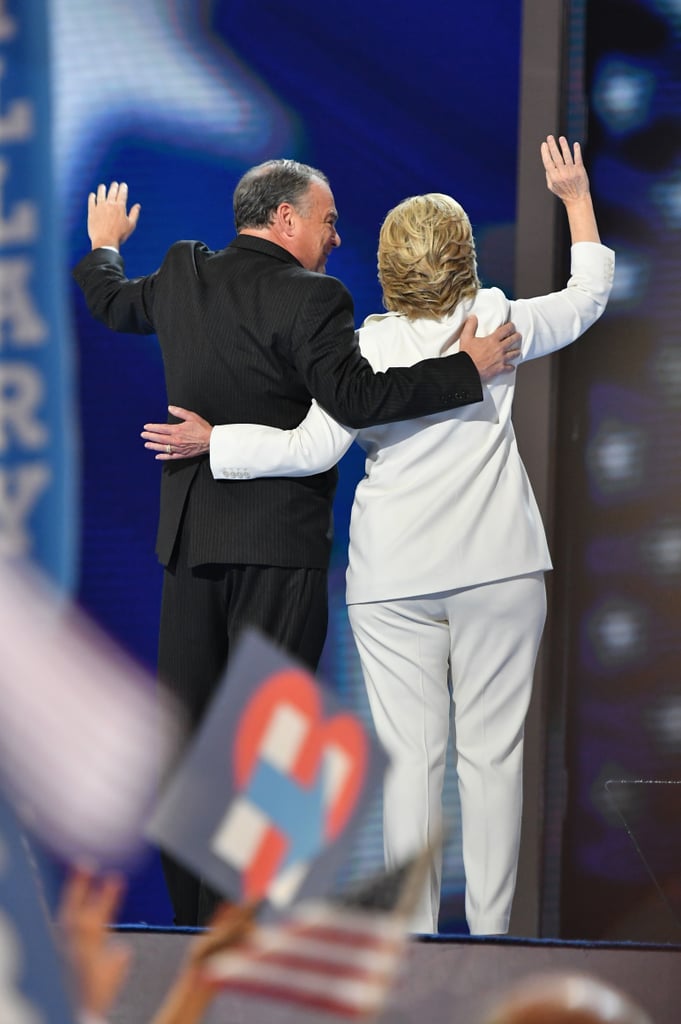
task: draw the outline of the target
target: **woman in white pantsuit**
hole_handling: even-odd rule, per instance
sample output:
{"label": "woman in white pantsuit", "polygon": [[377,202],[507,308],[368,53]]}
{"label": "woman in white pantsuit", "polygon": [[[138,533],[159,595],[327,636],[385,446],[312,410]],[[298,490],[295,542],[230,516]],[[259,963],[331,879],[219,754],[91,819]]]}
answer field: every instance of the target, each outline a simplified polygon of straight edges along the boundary
{"label": "woman in white pantsuit", "polygon": [[[214,477],[228,479],[318,472],[336,463],[354,438],[366,451],[366,474],[357,487],[351,515],[347,602],[376,730],[391,759],[384,790],[384,840],[387,865],[396,865],[428,844],[439,848],[442,784],[453,701],[466,889],[466,915],[471,934],[506,933],[515,885],[521,822],[523,733],[537,651],[545,619],[544,572],[552,567],[539,511],[518,452],[511,419],[515,372],[486,383],[483,402],[438,415],[353,431],[336,424],[314,402],[306,420],[292,432],[256,425],[224,425],[213,428],[187,410],[171,410],[183,423],[146,427],[147,446],[162,453],[170,440],[177,458],[209,451]],[[571,233],[572,268],[568,286],[552,295],[510,302],[500,290],[480,287],[471,227],[464,210],[452,198],[438,193],[409,198],[388,213],[380,233],[378,263],[387,314],[368,317],[359,333],[361,350],[376,371],[455,351],[465,320],[474,315],[483,334],[511,319],[522,336],[520,362],[546,355],[574,341],[603,313],[613,280],[614,253],[601,245],[579,146],[549,137],[540,147],[549,189],[564,201]],[[437,931],[442,859],[435,853],[431,875],[411,923],[415,931]]]}

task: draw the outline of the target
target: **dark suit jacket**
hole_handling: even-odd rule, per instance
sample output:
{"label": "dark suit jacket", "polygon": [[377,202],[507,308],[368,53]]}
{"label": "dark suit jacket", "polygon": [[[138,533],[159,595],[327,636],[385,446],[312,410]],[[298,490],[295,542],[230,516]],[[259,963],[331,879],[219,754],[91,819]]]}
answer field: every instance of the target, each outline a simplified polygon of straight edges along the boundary
{"label": "dark suit jacket", "polygon": [[[355,427],[408,418],[483,400],[480,381],[472,361],[465,353],[376,374],[359,352],[354,333],[354,311],[350,294],[338,279],[305,270],[289,252],[264,239],[241,234],[225,249],[214,253],[200,242],[180,241],[171,247],[158,271],[144,278],[127,280],[122,258],[112,250],[98,249],[88,254],[73,271],[93,315],[118,332],[155,333],[161,345],[169,403],[192,409],[212,423],[259,422],[283,428],[296,426],[307,412],[312,395],[339,421]],[[169,562],[184,511],[191,565],[220,562],[327,568],[331,542],[331,506],[337,478],[337,470],[309,477],[265,479],[243,482],[213,480],[208,457],[163,464],[157,554],[163,565]]]}

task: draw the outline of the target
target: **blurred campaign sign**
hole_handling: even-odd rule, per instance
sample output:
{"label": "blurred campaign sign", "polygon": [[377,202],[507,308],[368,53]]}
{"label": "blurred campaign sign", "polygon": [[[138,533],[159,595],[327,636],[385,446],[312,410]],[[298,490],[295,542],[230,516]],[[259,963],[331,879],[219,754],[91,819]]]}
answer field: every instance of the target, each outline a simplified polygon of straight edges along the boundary
{"label": "blurred campaign sign", "polygon": [[75,1024],[75,1015],[67,997],[63,967],[54,945],[36,882],[14,813],[9,804],[0,795],[0,1014],[3,1024]]}
{"label": "blurred campaign sign", "polygon": [[145,849],[144,833],[147,816],[158,795],[159,781],[176,749],[180,725],[174,707],[162,700],[155,682],[34,570],[5,561],[0,563],[0,731],[0,783],[23,822],[52,851],[68,861],[83,861],[98,867],[127,865]]}
{"label": "blurred campaign sign", "polygon": [[216,889],[236,900],[265,900],[273,908],[284,908],[300,897],[321,894],[331,888],[352,836],[387,767],[385,753],[355,714],[341,708],[336,700],[308,671],[252,629],[244,634],[200,730],[161,799],[150,824],[149,836]]}

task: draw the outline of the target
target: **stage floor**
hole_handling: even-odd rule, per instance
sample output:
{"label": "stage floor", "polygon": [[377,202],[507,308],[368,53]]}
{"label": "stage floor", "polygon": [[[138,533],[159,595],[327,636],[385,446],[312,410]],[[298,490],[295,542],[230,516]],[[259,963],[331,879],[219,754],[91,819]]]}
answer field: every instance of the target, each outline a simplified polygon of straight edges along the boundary
{"label": "stage floor", "polygon": [[[655,1024],[679,1024],[681,1000],[681,946],[647,946],[631,944],[589,944],[536,940],[439,937],[432,939],[413,939],[392,999],[380,1021],[392,1024],[477,1024],[489,1002],[514,981],[537,971],[562,970],[583,970],[617,985],[647,1010]],[[111,1024],[146,1024],[152,1017],[182,957],[190,935],[178,929],[118,929],[135,950],[130,978],[110,1017]],[[312,1024],[321,1018],[241,996],[221,995],[205,1019],[207,1024]]]}

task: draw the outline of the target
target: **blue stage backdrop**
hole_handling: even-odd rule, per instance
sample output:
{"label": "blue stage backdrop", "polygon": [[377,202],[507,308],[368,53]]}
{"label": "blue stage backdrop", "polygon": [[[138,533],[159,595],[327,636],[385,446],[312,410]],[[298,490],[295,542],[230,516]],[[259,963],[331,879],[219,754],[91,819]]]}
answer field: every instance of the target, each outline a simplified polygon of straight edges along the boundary
{"label": "blue stage backdrop", "polygon": [[[170,243],[179,238],[198,238],[219,249],[232,239],[231,192],[246,167],[269,157],[287,155],[320,167],[329,175],[339,210],[342,245],[327,269],[347,284],[355,297],[357,322],[382,306],[376,278],[376,249],[379,226],[388,209],[407,195],[437,190],[452,193],[468,209],[477,235],[483,281],[511,289],[521,1],[484,0],[468,5],[349,0],[339,3],[217,2],[199,5],[192,0],[122,0],[98,3],[96,19],[89,0],[52,0],[55,155],[71,265],[87,250],[86,197],[99,181],[127,180],[132,200],[143,204],[139,228],[124,249],[130,276],[155,270]],[[74,286],[72,299],[78,360],[79,415],[82,434],[82,522],[78,600],[111,633],[151,669],[155,662],[161,575],[153,553],[157,511],[159,468],[138,438],[144,421],[164,419],[166,406],[159,353],[154,338],[116,336],[92,321]],[[344,458],[335,512],[336,536],[332,567],[331,626],[321,674],[350,702],[366,711],[355,653],[346,622],[343,594],[349,507],[363,461],[354,450]],[[153,859],[144,877],[132,889],[124,919],[168,923],[169,911]],[[456,803],[450,783],[452,830],[445,883],[445,918],[455,927],[462,917],[462,885]],[[349,869],[351,876],[369,871],[381,861],[379,812],[375,813]]]}

